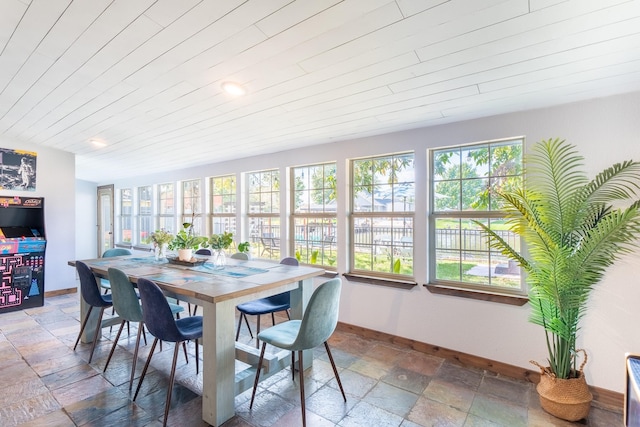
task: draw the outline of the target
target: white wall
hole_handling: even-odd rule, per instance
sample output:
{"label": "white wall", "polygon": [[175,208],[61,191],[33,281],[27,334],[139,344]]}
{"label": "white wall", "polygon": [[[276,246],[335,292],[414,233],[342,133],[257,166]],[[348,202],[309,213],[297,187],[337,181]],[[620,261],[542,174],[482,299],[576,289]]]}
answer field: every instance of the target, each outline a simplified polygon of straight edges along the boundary
{"label": "white wall", "polygon": [[[426,217],[427,199],[426,150],[430,148],[524,135],[529,144],[541,139],[561,137],[578,146],[586,161],[586,167],[591,175],[615,162],[631,158],[640,159],[640,113],[640,93],[636,93],[554,108],[506,115],[318,146],[215,164],[162,174],[114,182],[116,189],[172,181],[278,167],[284,173],[286,167],[326,161],[338,161],[338,179],[345,178],[348,158],[415,149],[417,166],[416,191],[419,196],[416,205],[416,218]],[[405,290],[345,281],[342,294],[340,321],[480,356],[525,368],[535,369],[528,361],[532,359],[544,363],[546,359],[543,330],[527,322],[528,306],[518,307],[461,298],[431,294],[422,286]],[[640,335],[636,327],[640,320],[640,288],[637,273],[640,262],[635,252],[617,264],[598,287],[590,303],[592,308],[585,319],[579,345],[589,352],[589,361],[585,370],[588,383],[618,392],[624,391],[624,352],[640,352]],[[415,274],[420,285],[426,282],[426,240],[415,239]],[[343,274],[346,270],[346,223],[341,217],[338,224],[341,257],[338,261],[338,271]],[[347,212],[347,192],[345,187],[338,198],[338,214]],[[416,220],[415,236],[426,235],[426,225]]]}
{"label": "white wall", "polygon": [[45,258],[45,292],[76,287],[75,280],[75,273],[72,267],[67,265],[67,261],[75,259],[75,238],[76,234],[75,217],[75,158],[73,154],[57,150],[45,148],[31,144],[18,142],[5,138],[0,137],[0,147],[5,148],[32,151],[37,153],[36,178],[36,191],[18,191],[0,190],[0,195],[44,197],[45,229],[47,244]]}
{"label": "white wall", "polygon": [[79,260],[95,258],[99,256],[97,252],[97,184],[82,180],[76,180],[76,227],[78,231],[76,236],[75,247],[75,259]]}

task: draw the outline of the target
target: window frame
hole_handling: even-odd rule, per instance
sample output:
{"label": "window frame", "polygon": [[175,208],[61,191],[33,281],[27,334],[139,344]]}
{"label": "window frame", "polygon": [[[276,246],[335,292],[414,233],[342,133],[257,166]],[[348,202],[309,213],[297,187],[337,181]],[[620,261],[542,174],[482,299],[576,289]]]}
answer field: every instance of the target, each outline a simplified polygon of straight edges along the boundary
{"label": "window frame", "polygon": [[[157,202],[156,229],[163,229],[173,234],[175,234],[177,230],[175,230],[176,208],[176,201],[175,184],[171,182],[169,183],[163,183],[157,184],[157,195],[156,200]],[[171,208],[172,212],[168,214],[163,207],[166,205]],[[169,226],[163,226],[167,219],[169,219]],[[162,197],[166,194],[171,194],[171,197]],[[164,190],[163,187],[166,187],[170,190]]]}
{"label": "window frame", "polygon": [[[449,294],[453,291],[459,290],[458,296],[471,297],[475,298],[479,294],[489,295],[486,300],[492,300],[491,295],[512,297],[516,299],[522,299],[527,293],[524,277],[519,268],[519,286],[515,288],[491,284],[491,280],[497,280],[495,273],[489,273],[488,283],[480,282],[462,281],[464,273],[462,263],[468,253],[485,253],[490,266],[493,259],[501,259],[505,257],[487,245],[485,236],[481,238],[486,249],[481,250],[469,248],[463,245],[464,237],[462,222],[471,220],[486,221],[485,223],[502,222],[506,219],[506,212],[502,209],[491,209],[494,201],[501,202],[488,192],[487,210],[472,210],[463,208],[463,181],[475,179],[479,180],[484,179],[488,180],[490,188],[492,179],[517,179],[522,183],[524,179],[524,160],[525,140],[524,136],[519,136],[430,149],[428,157],[429,206],[427,212],[428,234],[427,238],[428,246],[428,286],[432,292]],[[451,151],[459,149],[461,153],[470,149],[486,147],[490,154],[495,147],[520,142],[519,173],[504,175],[491,175],[491,157],[489,156],[487,171],[488,175],[468,178],[462,177],[449,181],[460,181],[459,201],[458,210],[435,210],[437,182],[443,182],[449,180],[435,180],[434,155],[439,152]],[[460,252],[460,280],[449,280],[436,277],[437,273],[438,250],[436,242],[438,238],[437,220],[456,220],[460,222],[458,248],[450,250]],[[522,246],[522,239],[514,234],[511,238],[517,239],[517,245]],[[479,230],[477,234],[484,236]],[[509,270],[513,266],[509,262]],[[508,234],[513,232],[505,230]],[[519,170],[516,163],[515,169]],[[516,305],[522,304],[516,301]]]}
{"label": "window frame", "polygon": [[[415,167],[415,150],[404,151],[356,158],[349,160],[349,200],[350,208],[348,217],[349,231],[349,268],[346,276],[355,278],[360,277],[371,279],[369,283],[386,285],[385,281],[394,286],[401,284],[415,285],[415,247],[413,238],[415,219],[415,204],[416,200],[415,187],[416,180]],[[413,205],[413,209],[407,209],[406,200],[402,210],[395,208],[396,200],[392,197],[390,211],[376,210],[375,192],[370,193],[372,202],[370,211],[357,211],[356,202],[359,193],[356,193],[355,168],[356,162],[365,161],[383,161],[387,159],[399,159],[403,157],[411,157],[411,180],[398,182],[375,183],[376,172],[372,169],[371,187],[389,187],[393,196],[396,192],[396,188],[410,184],[414,190],[409,201],[409,206]],[[371,269],[356,268],[356,262],[357,246],[365,247],[370,246]],[[375,223],[387,219],[389,222],[389,227],[390,234],[387,241],[380,241],[376,237],[377,233]],[[389,271],[374,270],[377,258],[389,257]],[[396,236],[396,220],[402,221],[403,225],[402,230],[403,236],[407,229],[411,230],[411,236],[406,236],[409,240]],[[401,269],[406,260],[410,258],[410,273],[397,273],[393,271],[398,260]],[[363,233],[371,243],[358,243]],[[394,173],[402,172],[397,169]],[[406,227],[408,220],[410,227]]]}
{"label": "window frame", "polygon": [[[150,234],[154,231],[153,228],[154,221],[153,220],[153,203],[154,199],[153,194],[153,186],[150,185],[137,187],[137,198],[136,202],[137,210],[136,226],[137,224],[136,237],[136,241],[134,244],[151,246],[151,238]],[[150,229],[146,230],[149,234],[146,239],[148,241],[143,241],[142,234],[145,230],[143,230],[143,221],[147,219]],[[149,202],[148,213],[143,213],[143,208],[142,204],[144,200]],[[148,191],[148,198],[143,199],[143,192]]]}
{"label": "window frame", "polygon": [[[181,225],[187,223],[192,224],[195,235],[202,235],[203,231],[202,222],[202,200],[203,195],[202,182],[201,178],[193,179],[180,181],[181,185],[180,187],[181,191],[180,195],[181,217],[182,218],[178,232],[183,228]],[[186,187],[190,184],[195,184],[189,189]],[[194,190],[197,186],[197,195],[194,195]],[[189,204],[192,208],[190,209],[186,209]],[[188,199],[192,203],[187,203]]]}
{"label": "window frame", "polygon": [[[282,256],[282,225],[280,219],[280,170],[276,168],[272,168],[246,173],[246,212],[249,237],[252,246],[256,251],[256,257],[275,260],[279,260]],[[269,195],[270,202],[269,204],[270,208],[267,212],[263,212],[261,208],[256,213],[252,205],[257,194],[261,204],[265,194]],[[263,187],[261,184],[259,191],[252,191],[254,178],[258,173],[260,177],[257,181],[264,182],[262,176],[265,174],[270,174],[268,190],[262,191]],[[270,230],[265,234],[264,229]],[[274,203],[274,195],[277,199]],[[259,222],[258,226],[254,222]],[[268,256],[262,256],[266,253]]]}
{"label": "window frame", "polygon": [[[327,168],[333,168],[333,177],[336,184],[337,162],[333,161],[307,165],[291,167],[289,179],[290,191],[290,211],[289,250],[300,263],[315,266],[320,266],[328,270],[337,271],[338,250],[337,241],[337,210],[336,205],[338,193],[337,185],[331,186],[327,179]],[[302,190],[298,189],[298,171],[302,171],[302,179],[304,179],[304,172],[307,171],[308,184],[313,183],[310,174],[312,168],[322,168],[322,188],[306,187]],[[321,207],[320,212],[311,212],[311,194],[320,190],[323,194],[323,202],[316,205]],[[298,193],[305,192],[309,195],[307,202],[308,212],[301,212],[297,207]],[[335,194],[333,200],[327,200],[325,195],[332,190]],[[333,202],[334,209],[327,208],[327,204]],[[305,222],[303,226],[297,225],[299,219]],[[299,233],[298,227],[304,227]],[[313,262],[314,258],[321,262]],[[308,238],[298,238],[304,235]],[[327,259],[328,263],[322,262]],[[311,239],[308,237],[312,233]]]}
{"label": "window frame", "polygon": [[[209,178],[209,228],[212,234],[219,234],[225,232],[230,232],[236,235],[236,220],[237,190],[238,190],[236,174],[227,174]],[[217,181],[221,181],[222,185],[220,186],[223,190],[225,187],[225,180],[231,180],[232,191],[226,192],[215,192],[218,187]],[[231,207],[229,212],[225,212],[223,206],[222,213],[218,211],[217,207],[221,205],[216,202],[218,197],[222,198],[222,205],[226,204]],[[217,227],[216,220],[221,220],[228,225],[221,227]]]}
{"label": "window frame", "polygon": [[[119,195],[120,212],[119,225],[119,231],[120,237],[119,242],[126,245],[133,245],[134,225],[133,217],[134,197],[134,193],[132,188],[121,188]],[[129,234],[130,232],[129,240],[126,240],[125,222],[128,222],[129,226]],[[125,198],[125,194],[129,195],[128,204]],[[129,204],[129,209],[127,214],[125,207]]]}

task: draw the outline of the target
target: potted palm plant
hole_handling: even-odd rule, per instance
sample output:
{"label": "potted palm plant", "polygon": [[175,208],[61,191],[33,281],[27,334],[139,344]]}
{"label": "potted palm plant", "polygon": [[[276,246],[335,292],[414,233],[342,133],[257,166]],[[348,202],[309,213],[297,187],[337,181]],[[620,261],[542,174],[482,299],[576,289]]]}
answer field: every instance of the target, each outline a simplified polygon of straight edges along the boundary
{"label": "potted palm plant", "polygon": [[613,264],[619,256],[637,245],[637,237],[640,231],[640,163],[632,161],[617,163],[605,169],[590,180],[582,169],[583,158],[578,154],[576,148],[563,140],[551,139],[534,144],[525,164],[525,187],[497,193],[505,203],[511,230],[521,236],[527,250],[520,254],[496,233],[479,223],[488,237],[491,247],[518,263],[525,273],[529,288],[530,322],[544,327],[548,353],[547,367],[532,362],[541,369],[541,377],[537,388],[543,409],[560,418],[575,421],[587,417],[592,397],[582,373],[587,354],[582,350],[584,358],[579,366],[576,344],[580,321],[587,311],[587,304],[591,290],[601,279],[607,267]]}

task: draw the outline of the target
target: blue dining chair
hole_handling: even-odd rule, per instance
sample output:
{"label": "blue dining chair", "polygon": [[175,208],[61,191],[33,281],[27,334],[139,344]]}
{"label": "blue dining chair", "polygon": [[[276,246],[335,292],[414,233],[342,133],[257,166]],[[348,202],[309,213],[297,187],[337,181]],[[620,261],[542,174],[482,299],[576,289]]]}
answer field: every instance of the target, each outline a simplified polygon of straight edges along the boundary
{"label": "blue dining chair", "polygon": [[[112,267],[108,269],[108,274],[111,285],[111,293],[114,310],[121,319],[121,323],[102,372],[106,372],[110,361],[113,355],[125,323],[134,322],[138,322],[138,329],[134,351],[130,379],[129,390],[131,390],[134,377],[141,335],[144,334],[144,327],[143,316],[138,294],[134,291],[134,286],[130,281],[127,275],[121,270]],[[169,303],[172,315],[177,315],[185,309],[182,306]],[[184,345],[185,360],[187,355],[186,345]]]}
{"label": "blue dining chair", "polygon": [[101,295],[95,276],[89,267],[81,261],[76,261],[76,269],[79,276],[81,292],[81,297],[89,307],[88,311],[82,323],[81,328],[73,348],[75,352],[93,309],[96,308],[100,310],[99,316],[97,321],[88,363],[91,363],[99,335],[102,329],[102,319],[105,309],[112,306],[112,295]]}
{"label": "blue dining chair", "polygon": [[[239,338],[243,318],[249,331],[251,338],[253,338],[253,334],[250,327],[247,319],[247,315],[253,315],[257,316],[257,334],[260,334],[260,315],[271,314],[272,320],[272,325],[275,325],[275,318],[274,313],[282,311],[285,311],[290,321],[290,316],[289,312],[290,306],[290,292],[283,293],[255,300],[240,304],[236,307],[240,312],[240,316],[236,336],[236,342]],[[284,265],[299,266],[298,260],[293,257],[285,257],[279,263]],[[259,348],[259,341],[256,336],[256,348]]]}
{"label": "blue dining chair", "polygon": [[165,406],[163,426],[166,426],[175,376],[176,363],[180,345],[189,340],[195,340],[196,364],[196,372],[199,373],[199,347],[198,340],[203,336],[203,316],[191,316],[176,320],[173,316],[168,301],[160,288],[154,282],[144,278],[139,278],[137,283],[142,303],[143,321],[149,332],[155,337],[133,398],[134,402],[140,390],[153,355],[158,340],[175,343],[174,353]]}
{"label": "blue dining chair", "polygon": [[[195,254],[197,255],[212,256],[212,250],[207,248],[199,248],[201,249],[196,250]],[[188,313],[191,315],[195,316],[197,313],[198,305],[194,304],[193,312],[191,312],[191,305],[188,301]],[[177,298],[175,302],[178,302]]]}
{"label": "blue dining chair", "polygon": [[341,287],[341,279],[337,278],[321,284],[314,292],[311,297],[301,320],[290,320],[271,327],[258,334],[258,339],[263,342],[258,363],[250,405],[250,409],[252,409],[267,344],[286,350],[291,351],[292,364],[291,366],[292,374],[295,378],[295,352],[298,351],[299,375],[299,383],[302,413],[303,427],[306,426],[306,417],[304,387],[303,360],[303,350],[310,350],[324,343],[335,376],[344,400],[346,403],[346,396],[327,341],[334,331],[337,325]]}

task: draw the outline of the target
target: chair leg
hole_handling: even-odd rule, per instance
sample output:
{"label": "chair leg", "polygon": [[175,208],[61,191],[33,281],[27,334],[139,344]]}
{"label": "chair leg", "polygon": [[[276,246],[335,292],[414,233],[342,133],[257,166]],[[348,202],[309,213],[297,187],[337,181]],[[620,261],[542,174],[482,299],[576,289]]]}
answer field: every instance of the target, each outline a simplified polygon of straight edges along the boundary
{"label": "chair leg", "polygon": [[[185,360],[188,365],[188,357],[186,345],[186,341],[183,341],[182,344],[184,350]],[[179,346],[179,343],[177,343],[176,346]]]}
{"label": "chair leg", "polygon": [[247,327],[250,334],[250,337],[253,338],[253,334],[251,328],[250,329],[250,324],[248,323],[248,319],[246,315],[247,314],[242,313],[243,318],[244,316],[245,323]]}
{"label": "chair leg", "polygon": [[167,394],[165,406],[164,416],[163,423],[163,427],[166,427],[170,406],[172,391],[174,383],[177,360],[180,344],[180,342],[176,342],[175,345],[172,364],[171,372]]}
{"label": "chair leg", "polygon": [[126,320],[122,320],[116,336],[105,364],[105,366],[102,373],[106,372],[108,366],[116,347],[120,336],[124,326]]}
{"label": "chair leg", "polygon": [[253,335],[246,316],[245,314],[241,312],[240,316],[235,340],[238,341],[241,328],[243,318],[245,322],[251,337],[253,339]]}
{"label": "chair leg", "polygon": [[84,320],[81,326],[81,328],[76,341],[74,345],[73,350],[75,351],[83,333],[93,308],[93,306],[89,306],[89,308]]}
{"label": "chair leg", "polygon": [[193,315],[194,316],[196,315],[198,307],[198,305],[194,304]]}
{"label": "chair leg", "polygon": [[275,317],[274,312],[271,312],[272,321],[272,325],[275,326]]}
{"label": "chair leg", "polygon": [[199,346],[198,339],[195,339],[195,348],[196,366],[196,373],[199,374]]}
{"label": "chair leg", "polygon": [[266,347],[266,342],[264,342],[261,351],[257,367],[255,380],[254,381],[254,385],[250,404],[250,408],[251,410],[254,402],[255,395],[259,381],[260,373],[262,368],[262,364]]}
{"label": "chair leg", "polygon": [[298,351],[299,375],[300,379],[299,380],[300,393],[301,401],[302,419],[302,423],[303,427],[306,427],[306,414],[305,403],[304,382],[303,359],[303,350]]}
{"label": "chair leg", "polygon": [[291,364],[292,380],[295,381],[295,351],[292,351],[291,354]]}
{"label": "chair leg", "polygon": [[154,338],[150,352],[144,367],[137,387],[133,398],[133,401],[135,401],[140,390],[141,386],[143,382],[154,351],[158,341],[158,338]]}
{"label": "chair leg", "polygon": [[[131,391],[132,387],[133,380],[135,375],[135,370],[137,362],[138,353],[140,342],[141,334],[144,333],[144,328],[142,320],[139,324],[137,336],[134,351],[132,363],[131,374],[130,378],[129,391]],[[146,341],[146,335],[145,338]]]}
{"label": "chair leg", "polygon": [[288,320],[291,320],[290,312],[291,311],[287,309],[286,311],[285,309],[285,312],[288,318]]}
{"label": "chair leg", "polygon": [[90,364],[93,356],[98,339],[99,335],[102,331],[101,323],[105,307],[102,307],[100,311],[100,312],[96,326],[96,328],[92,345],[90,356],[88,362]]}
{"label": "chair leg", "polygon": [[256,343],[256,348],[259,348],[259,340],[258,336],[260,332],[260,315],[257,315],[257,326]]}
{"label": "chair leg", "polygon": [[329,347],[327,342],[325,340],[324,345],[330,360],[334,373],[335,376],[340,389],[343,396],[344,401],[346,402],[346,397],[337,369]]}

